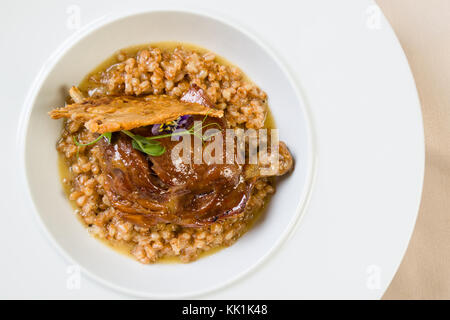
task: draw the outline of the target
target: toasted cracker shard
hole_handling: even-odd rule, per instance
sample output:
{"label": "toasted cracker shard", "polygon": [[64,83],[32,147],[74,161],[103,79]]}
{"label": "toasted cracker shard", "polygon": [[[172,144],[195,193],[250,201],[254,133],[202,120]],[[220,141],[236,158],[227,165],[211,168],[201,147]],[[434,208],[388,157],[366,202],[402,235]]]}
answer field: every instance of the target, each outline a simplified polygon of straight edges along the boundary
{"label": "toasted cracker shard", "polygon": [[97,133],[113,132],[123,130],[129,130],[140,127],[154,124],[165,123],[172,121],[183,115],[207,115],[211,117],[219,118],[223,117],[223,111],[215,109],[196,103],[181,101],[173,97],[165,95],[152,95],[138,98],[125,96],[117,97],[86,98],[79,102],[65,106],[65,107],[52,110],[49,114],[53,119],[68,118],[74,120],[85,122],[86,128],[92,132]]}

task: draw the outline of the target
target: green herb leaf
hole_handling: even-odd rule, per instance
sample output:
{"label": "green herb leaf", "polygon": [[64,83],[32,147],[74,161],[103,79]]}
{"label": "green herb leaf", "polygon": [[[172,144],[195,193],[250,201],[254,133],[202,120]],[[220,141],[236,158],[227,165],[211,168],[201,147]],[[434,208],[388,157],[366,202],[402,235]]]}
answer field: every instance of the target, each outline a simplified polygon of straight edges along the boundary
{"label": "green herb leaf", "polygon": [[135,149],[151,156],[159,156],[165,153],[165,148],[160,144],[139,143],[135,140],[133,140],[132,143],[133,148]]}
{"label": "green herb leaf", "polygon": [[163,147],[159,141],[154,141],[150,140],[145,137],[138,135],[136,135],[126,130],[121,131],[133,139],[132,141],[132,145],[134,149],[135,149],[151,156],[159,156],[161,155],[166,151],[164,145]]}
{"label": "green herb leaf", "polygon": [[108,133],[104,133],[103,136],[107,139],[108,143],[111,143],[112,136],[112,132],[106,132]]}
{"label": "green herb leaf", "polygon": [[86,143],[79,143],[76,138],[77,137],[73,136],[73,140],[76,146],[80,147],[83,146],[88,146],[94,144],[99,141],[102,137],[105,137],[108,141],[109,144],[111,141],[112,134],[111,132],[107,132],[107,133],[102,134],[99,136],[94,140],[90,142]]}

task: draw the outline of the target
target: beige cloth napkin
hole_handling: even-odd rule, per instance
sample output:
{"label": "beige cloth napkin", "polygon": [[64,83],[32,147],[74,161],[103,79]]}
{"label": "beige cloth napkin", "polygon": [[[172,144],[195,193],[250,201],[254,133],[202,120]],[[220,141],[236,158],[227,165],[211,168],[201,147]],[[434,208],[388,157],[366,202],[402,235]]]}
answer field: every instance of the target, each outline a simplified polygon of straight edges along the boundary
{"label": "beige cloth napkin", "polygon": [[423,194],[418,218],[410,244],[399,269],[383,298],[388,299],[450,299],[450,0],[376,0],[396,33],[409,61],[416,83],[421,103],[425,129],[426,153],[426,164]]}

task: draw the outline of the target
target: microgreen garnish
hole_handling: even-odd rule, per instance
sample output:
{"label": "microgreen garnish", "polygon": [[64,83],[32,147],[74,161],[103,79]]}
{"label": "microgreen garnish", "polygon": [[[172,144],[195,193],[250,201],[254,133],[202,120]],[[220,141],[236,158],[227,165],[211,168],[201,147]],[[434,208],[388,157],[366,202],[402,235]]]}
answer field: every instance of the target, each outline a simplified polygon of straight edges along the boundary
{"label": "microgreen garnish", "polygon": [[75,136],[73,136],[73,140],[76,146],[78,146],[76,156],[77,160],[79,157],[79,151],[80,147],[84,146],[88,146],[94,144],[99,141],[102,137],[105,137],[107,139],[108,143],[111,143],[112,133],[113,132],[107,132],[102,134],[94,140],[90,142],[86,143],[82,143],[78,142]]}
{"label": "microgreen garnish", "polygon": [[[151,156],[159,156],[165,153],[166,150],[157,139],[172,137],[179,137],[185,135],[192,135],[202,140],[203,143],[208,140],[211,136],[202,136],[202,129],[212,126],[222,127],[217,123],[210,123],[204,126],[203,124],[207,118],[207,114],[206,114],[200,125],[194,125],[189,129],[183,129],[183,126],[189,125],[189,120],[191,120],[191,116],[187,115],[179,117],[178,119],[170,122],[170,123],[161,125],[157,124],[153,126],[152,131],[156,128],[164,130],[158,130],[158,132],[165,132],[169,131],[170,133],[146,137],[135,134],[127,130],[123,130],[121,131],[132,139],[132,144],[133,148]],[[86,143],[82,143],[78,142],[75,136],[73,138],[75,145],[79,147],[84,146],[88,146],[96,143],[104,136],[107,140],[111,144],[112,132],[108,132],[102,134],[93,141]],[[78,151],[77,156],[78,158]]]}
{"label": "microgreen garnish", "polygon": [[111,132],[107,132],[105,133],[104,133],[99,136],[94,140],[90,142],[86,143],[79,143],[74,135],[73,138],[75,145],[79,147],[84,146],[88,146],[94,144],[99,141],[102,137],[105,137],[108,141],[109,144],[111,141],[112,134]]}
{"label": "microgreen garnish", "polygon": [[[181,130],[179,129],[171,133],[153,136],[148,137],[144,137],[145,139],[150,141],[153,140],[165,138],[170,137],[176,137],[186,135],[192,135],[204,141],[208,140],[211,136],[202,136],[201,132],[205,128],[212,126],[217,126],[220,128],[222,127],[217,123],[208,123],[210,124],[197,126],[195,125],[188,129]],[[201,123],[205,122],[206,116],[205,118]]]}
{"label": "microgreen garnish", "polygon": [[136,135],[127,130],[123,130],[121,131],[132,139],[132,144],[133,148],[137,150],[147,154],[151,156],[158,156],[162,155],[165,151],[165,147],[161,145],[162,144],[158,141],[152,141],[145,137],[138,135]]}

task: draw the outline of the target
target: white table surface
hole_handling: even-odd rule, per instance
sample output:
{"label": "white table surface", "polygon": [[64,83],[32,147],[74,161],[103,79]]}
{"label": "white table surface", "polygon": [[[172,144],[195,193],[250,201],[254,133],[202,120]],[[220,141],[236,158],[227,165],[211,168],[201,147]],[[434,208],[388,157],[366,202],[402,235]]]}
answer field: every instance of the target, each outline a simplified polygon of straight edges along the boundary
{"label": "white table surface", "polygon": [[[299,82],[311,111],[316,130],[318,147],[318,170],[313,194],[307,212],[296,232],[266,264],[237,283],[201,298],[379,298],[387,287],[404,254],[415,222],[420,196],[423,168],[423,134],[417,97],[411,93],[415,83],[403,75],[410,71],[394,35],[382,16],[375,27],[367,26],[368,15],[373,14],[372,2],[368,0],[270,1],[228,1],[189,1],[189,8],[213,13],[238,22],[270,45],[287,64]],[[39,70],[55,49],[76,31],[68,18],[79,7],[82,26],[110,12],[155,8],[186,7],[186,1],[129,1],[48,0],[44,1],[13,1],[0,3],[0,55],[4,65],[0,74],[1,127],[3,150],[0,162],[3,168],[0,183],[2,226],[0,234],[0,298],[42,298],[87,299],[100,298],[115,299],[132,298],[104,287],[82,275],[80,288],[70,289],[67,283],[71,264],[60,256],[37,226],[36,217],[25,197],[16,145],[20,114],[25,96]],[[358,86],[358,78],[368,74],[376,78],[386,75],[385,81],[372,84],[390,96],[374,94],[374,87]],[[361,49],[353,56],[348,56],[346,41],[359,41]],[[349,63],[360,64],[363,70],[350,72],[345,68]],[[335,85],[345,80],[350,84],[347,91]],[[375,50],[377,59],[365,60],[365,56],[373,56]],[[303,21],[303,28],[298,28],[298,21]],[[350,35],[343,40],[342,33]]]}

